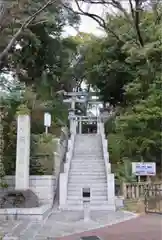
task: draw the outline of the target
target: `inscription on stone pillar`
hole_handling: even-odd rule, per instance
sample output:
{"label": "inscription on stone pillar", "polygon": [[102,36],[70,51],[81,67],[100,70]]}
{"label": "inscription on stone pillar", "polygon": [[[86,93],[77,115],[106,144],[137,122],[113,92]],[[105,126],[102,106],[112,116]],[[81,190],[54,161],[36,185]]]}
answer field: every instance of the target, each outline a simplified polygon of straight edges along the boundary
{"label": "inscription on stone pillar", "polygon": [[30,148],[30,116],[26,115],[19,115],[17,119],[17,142],[16,161],[16,176],[15,181],[17,191],[18,190],[24,190],[29,189],[29,168]]}

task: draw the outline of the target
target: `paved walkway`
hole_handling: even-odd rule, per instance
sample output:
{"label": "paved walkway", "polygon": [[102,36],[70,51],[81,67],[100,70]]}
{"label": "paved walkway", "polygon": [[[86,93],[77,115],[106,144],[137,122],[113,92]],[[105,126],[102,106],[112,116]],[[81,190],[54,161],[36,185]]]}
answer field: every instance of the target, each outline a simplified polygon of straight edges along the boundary
{"label": "paved walkway", "polygon": [[50,217],[44,222],[32,222],[27,220],[25,221],[15,221],[17,220],[9,221],[0,221],[0,236],[3,236],[4,240],[10,239],[6,237],[15,237],[15,239],[26,240],[40,240],[55,239],[56,237],[60,237],[70,235],[75,233],[84,232],[93,229],[99,228],[108,225],[110,225],[128,220],[137,216],[129,212],[117,211],[118,212],[104,211],[93,211],[91,214],[91,221],[87,222],[83,221],[83,211],[74,212],[76,211],[53,211]]}
{"label": "paved walkway", "polygon": [[56,240],[80,240],[81,235],[82,236],[97,236],[102,240],[161,240],[162,238],[162,216],[158,215],[145,215],[128,221],[99,229],[69,236],[67,237],[60,238],[56,238]]}
{"label": "paved walkway", "polygon": [[91,214],[91,218],[92,220],[88,222],[84,222],[83,217],[83,213],[82,211],[78,212],[72,211],[64,211],[62,212],[54,212],[43,227],[39,233],[36,238],[36,240],[44,240],[48,237],[52,239],[53,238],[70,235],[78,232],[84,232],[88,230],[94,229],[108,225],[110,225],[128,220],[133,218],[137,216],[129,212],[119,211],[115,212],[107,211],[93,211]]}
{"label": "paved walkway", "polygon": [[[118,211],[116,212],[100,211],[96,211],[92,212],[91,217],[91,221],[87,222],[83,221],[83,212],[57,211],[53,211],[50,217],[44,222],[32,222],[27,220],[23,221],[15,221],[17,220],[9,221],[4,221],[0,220],[0,237],[5,235],[4,240],[12,239],[25,240],[80,240],[80,236],[90,236],[94,235],[99,236],[103,240],[158,240],[162,239],[162,216],[158,215],[147,215],[139,217],[129,212]],[[16,238],[6,238],[10,236]]]}

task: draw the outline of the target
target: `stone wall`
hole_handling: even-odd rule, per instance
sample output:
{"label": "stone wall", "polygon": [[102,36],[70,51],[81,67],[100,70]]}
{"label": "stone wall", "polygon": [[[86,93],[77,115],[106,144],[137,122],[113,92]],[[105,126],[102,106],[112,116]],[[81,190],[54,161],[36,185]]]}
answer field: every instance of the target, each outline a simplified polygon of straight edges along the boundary
{"label": "stone wall", "polygon": [[[52,204],[55,193],[56,185],[56,180],[55,176],[48,175],[45,175],[41,176],[30,176],[29,182],[30,188],[32,191],[36,193],[40,200],[40,203]],[[15,176],[6,176],[5,178],[8,185],[8,190],[13,190],[15,186]],[[0,188],[0,195],[2,195],[6,190]]]}

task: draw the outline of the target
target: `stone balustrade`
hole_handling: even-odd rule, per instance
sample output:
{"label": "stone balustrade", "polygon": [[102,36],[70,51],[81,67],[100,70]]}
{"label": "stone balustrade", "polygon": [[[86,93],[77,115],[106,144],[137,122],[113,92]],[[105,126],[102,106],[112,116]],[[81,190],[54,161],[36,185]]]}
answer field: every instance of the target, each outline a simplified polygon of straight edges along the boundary
{"label": "stone balustrade", "polygon": [[109,161],[108,143],[108,140],[106,138],[104,128],[104,124],[103,122],[99,122],[98,126],[99,128],[98,134],[99,133],[101,134],[102,146],[103,150],[103,154],[105,165],[107,180],[107,189],[108,199],[110,204],[114,205],[115,197],[115,189],[114,174],[111,173],[111,165]]}
{"label": "stone balustrade", "polygon": [[[60,179],[59,184],[60,182],[59,190],[60,188],[59,195],[59,206],[61,207],[65,205],[66,203],[67,193],[68,181],[70,165],[73,154],[74,147],[75,135],[75,131],[72,131],[71,134],[70,139],[68,141],[68,150],[66,154],[66,160],[64,164],[64,172],[62,173],[60,173]],[[74,125],[73,126],[74,128]]]}

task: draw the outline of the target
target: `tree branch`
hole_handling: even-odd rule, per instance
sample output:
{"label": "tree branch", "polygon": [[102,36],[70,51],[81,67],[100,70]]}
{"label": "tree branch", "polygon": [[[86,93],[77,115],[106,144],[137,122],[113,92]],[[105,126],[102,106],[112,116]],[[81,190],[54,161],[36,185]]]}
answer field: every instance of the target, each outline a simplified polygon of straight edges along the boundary
{"label": "tree branch", "polygon": [[89,13],[82,10],[78,2],[80,1],[78,0],[79,1],[75,0],[74,0],[77,6],[79,11],[76,11],[71,8],[68,6],[62,3],[62,4],[64,7],[65,8],[70,11],[79,15],[87,16],[91,18],[96,21],[99,25],[101,27],[106,31],[107,31],[113,35],[118,41],[123,42],[117,34],[110,28],[108,26],[102,17],[99,16],[95,14]]}
{"label": "tree branch", "polygon": [[117,9],[121,11],[130,23],[132,24],[132,20],[131,20],[129,15],[125,9],[122,5],[121,2],[123,1],[119,0],[121,1],[117,0],[78,0],[78,2],[83,2],[95,5],[95,4],[100,5],[98,4],[103,5],[106,7],[111,5],[112,6]]}
{"label": "tree branch", "polygon": [[81,13],[94,19],[99,25],[105,29],[106,29],[106,24],[104,20],[104,19],[99,16],[98,15],[89,13],[82,10],[77,0],[74,0],[77,6],[77,7],[80,12]]}
{"label": "tree branch", "polygon": [[139,26],[140,17],[139,19],[140,7],[140,0],[135,0],[135,26],[137,34],[137,36],[141,46],[143,47],[144,45],[143,39],[141,35],[141,32]]}
{"label": "tree branch", "polygon": [[134,23],[135,31],[136,29],[137,39],[138,41],[143,48],[144,44],[143,40],[139,26],[139,20],[140,22],[139,16],[140,12],[141,8],[140,10],[140,5],[141,1],[139,0],[135,0],[135,10],[133,7],[132,0],[129,0],[130,10],[131,10],[132,18]]}
{"label": "tree branch", "polygon": [[2,61],[6,56],[11,49],[12,47],[15,43],[17,39],[20,35],[23,30],[28,27],[39,14],[50,5],[54,4],[57,1],[55,0],[49,0],[47,3],[40,8],[32,15],[28,18],[27,18],[19,29],[12,38],[6,47],[0,54],[0,63],[1,65]]}
{"label": "tree branch", "polygon": [[157,26],[160,22],[162,17],[162,12],[160,11],[158,11],[158,7],[159,9],[160,10],[162,2],[161,0],[150,0],[151,7],[154,13],[155,23]]}

